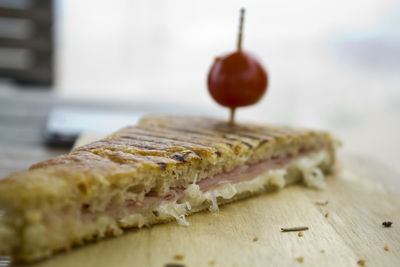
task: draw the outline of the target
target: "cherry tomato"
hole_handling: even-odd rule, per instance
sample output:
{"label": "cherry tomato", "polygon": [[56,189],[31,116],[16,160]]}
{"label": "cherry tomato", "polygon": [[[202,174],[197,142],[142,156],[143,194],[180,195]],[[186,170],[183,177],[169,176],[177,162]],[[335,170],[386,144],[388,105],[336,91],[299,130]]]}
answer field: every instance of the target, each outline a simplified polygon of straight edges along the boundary
{"label": "cherry tomato", "polygon": [[266,72],[257,59],[242,50],[239,50],[220,58],[217,58],[212,66],[208,75],[208,85],[209,91],[214,100],[220,104],[231,108],[232,109],[239,107],[251,105],[259,101],[266,91],[268,83],[268,77]]}

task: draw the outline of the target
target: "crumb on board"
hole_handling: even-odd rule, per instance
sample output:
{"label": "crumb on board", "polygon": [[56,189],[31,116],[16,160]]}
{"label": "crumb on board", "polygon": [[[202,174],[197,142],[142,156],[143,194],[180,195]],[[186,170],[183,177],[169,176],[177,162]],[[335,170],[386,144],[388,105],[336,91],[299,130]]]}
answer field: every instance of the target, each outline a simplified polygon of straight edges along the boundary
{"label": "crumb on board", "polygon": [[326,206],[328,203],[327,199],[326,201],[316,201],[315,204],[321,206]]}
{"label": "crumb on board", "polygon": [[390,221],[385,221],[383,222],[382,223],[383,227],[391,227],[392,224],[394,224]]}
{"label": "crumb on board", "polygon": [[215,261],[213,260],[211,260],[207,263],[210,265],[215,265]]}
{"label": "crumb on board", "polygon": [[302,231],[301,233],[300,231],[298,234],[298,237],[302,237],[303,235]]}
{"label": "crumb on board", "polygon": [[302,256],[295,259],[300,263],[301,263],[305,260],[304,259]]}
{"label": "crumb on board", "polygon": [[163,266],[165,267],[186,267],[186,265],[178,263],[168,263]]}
{"label": "crumb on board", "polygon": [[254,237],[253,240],[253,242],[257,242],[258,241],[258,237]]}
{"label": "crumb on board", "polygon": [[327,213],[325,213],[324,217],[327,218],[328,218],[329,214]]}
{"label": "crumb on board", "polygon": [[385,251],[389,251],[389,249],[388,245],[385,245],[384,248]]}
{"label": "crumb on board", "polygon": [[361,266],[365,266],[366,261],[362,259],[361,258],[358,262],[357,260],[357,264]]}
{"label": "crumb on board", "polygon": [[321,249],[323,250],[319,251],[323,254],[325,253],[325,250]]}
{"label": "crumb on board", "polygon": [[281,232],[299,231],[309,230],[308,229],[310,228],[306,226],[300,226],[298,227],[283,227],[281,228]]}
{"label": "crumb on board", "polygon": [[175,254],[174,257],[175,260],[183,260],[184,259],[184,255],[182,254]]}

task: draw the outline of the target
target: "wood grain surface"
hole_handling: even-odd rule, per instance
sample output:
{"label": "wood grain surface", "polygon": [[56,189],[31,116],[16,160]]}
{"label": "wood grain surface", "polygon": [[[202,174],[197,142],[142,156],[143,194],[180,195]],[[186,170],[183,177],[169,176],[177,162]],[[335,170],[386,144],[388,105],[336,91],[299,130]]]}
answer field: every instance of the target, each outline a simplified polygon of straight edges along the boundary
{"label": "wood grain surface", "polygon": [[[327,189],[320,191],[306,188],[301,185],[294,185],[277,192],[257,196],[221,207],[219,212],[202,212],[188,217],[191,226],[183,227],[174,222],[158,225],[148,228],[130,230],[120,237],[108,239],[76,248],[68,252],[62,252],[49,259],[32,265],[36,267],[109,266],[166,266],[173,263],[185,266],[359,266],[363,263],[367,266],[400,266],[400,199],[399,188],[387,187],[398,183],[399,177],[381,165],[355,156],[339,155],[341,163],[336,174],[327,178]],[[309,230],[300,232],[281,232],[280,227],[308,226]],[[383,227],[382,222],[387,220],[394,222],[390,228]],[[328,201],[328,205],[320,205],[316,202]],[[84,137],[85,143],[92,138]]]}

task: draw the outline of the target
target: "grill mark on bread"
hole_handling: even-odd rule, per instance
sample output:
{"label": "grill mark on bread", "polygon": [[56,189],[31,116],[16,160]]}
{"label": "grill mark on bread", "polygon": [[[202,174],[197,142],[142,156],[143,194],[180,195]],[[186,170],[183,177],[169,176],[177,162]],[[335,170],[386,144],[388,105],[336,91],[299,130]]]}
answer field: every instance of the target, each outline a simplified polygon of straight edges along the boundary
{"label": "grill mark on bread", "polygon": [[[178,146],[166,147],[166,149],[157,149],[159,148],[127,143],[109,139],[107,140],[100,141],[103,146],[100,148],[93,148],[86,150],[82,150],[82,148],[78,151],[86,151],[107,159],[118,164],[128,163],[133,160],[140,161],[139,157],[157,164],[162,170],[166,170],[167,162],[172,163],[171,160],[183,163],[187,162],[186,155],[192,154],[191,158],[197,158],[201,160],[204,158],[200,154],[192,150],[192,147],[184,146],[185,147]],[[128,148],[132,146],[140,149],[132,151]],[[180,151],[185,151],[184,156],[176,152]],[[204,149],[198,152],[206,152],[206,150]],[[119,138],[116,135],[112,138]],[[214,151],[209,151],[207,152],[211,153]],[[165,160],[159,160],[161,159],[167,159]]]}
{"label": "grill mark on bread", "polygon": [[145,149],[152,150],[163,151],[167,151],[164,149],[162,149],[154,147],[142,145],[134,144],[129,144],[129,146],[132,146]]}
{"label": "grill mark on bread", "polygon": [[[231,129],[222,126],[220,127],[215,127],[213,131],[206,131],[195,128],[195,130],[183,128],[171,127],[164,127],[164,129],[168,129],[178,133],[182,132],[187,133],[199,135],[214,139],[223,140],[222,142],[228,146],[232,146],[232,144],[227,142],[226,140],[236,141],[241,143],[246,146],[250,149],[254,148],[254,146],[258,147],[268,142],[272,139],[281,136],[287,139],[291,135],[296,135],[297,131],[287,128],[287,131],[272,131],[266,135],[265,132],[251,132],[239,130],[235,128]],[[251,144],[243,140],[243,138],[247,138],[255,141],[259,144]],[[224,133],[236,136],[226,136]],[[262,129],[265,131],[267,129]]]}
{"label": "grill mark on bread", "polygon": [[219,131],[224,131],[229,130],[233,133],[235,133],[251,138],[251,137],[260,138],[267,136],[275,137],[280,136],[288,136],[295,135],[295,136],[312,133],[313,131],[305,129],[296,129],[289,127],[285,126],[281,126],[277,127],[271,126],[248,125],[243,125],[237,124],[232,126],[225,123],[215,123],[214,128]]}
{"label": "grill mark on bread", "polygon": [[[145,152],[146,150],[150,150],[154,152],[165,152],[169,151],[165,148],[152,146],[144,144],[144,142],[139,143],[127,142],[110,139],[105,141],[107,142],[102,141],[101,144],[95,145],[97,146],[86,147],[82,147],[77,150],[86,151],[91,151],[91,150],[100,148],[105,147],[114,151],[119,151],[127,153],[129,153],[128,151],[123,149],[123,148],[130,147],[135,147],[144,150],[140,150],[141,152]],[[119,150],[113,149],[115,148],[120,148]],[[138,152],[140,151],[135,151]]]}
{"label": "grill mark on bread", "polygon": [[225,142],[225,140],[223,139],[227,139],[221,136],[221,135],[214,131],[195,130],[192,130],[184,128],[168,127],[164,127],[164,129],[167,129],[174,132],[181,133],[185,133],[194,134],[197,138],[199,134],[201,137],[205,137],[212,140],[217,140],[220,142]]}
{"label": "grill mark on bread", "polygon": [[[229,140],[239,142],[248,148],[253,150],[254,146],[258,147],[260,142],[265,141],[265,137],[256,136],[248,134],[240,135],[234,132],[228,130],[222,131],[229,134],[235,135],[235,137],[231,136],[227,136],[226,134],[215,131],[205,132],[203,131],[191,130],[180,128],[176,128],[166,127],[162,129],[152,128],[150,133],[147,131],[142,132],[138,129],[134,129],[139,131],[133,131],[132,132],[133,128],[125,130],[130,134],[153,137],[165,140],[173,140],[179,142],[193,144],[201,146],[205,146],[210,148],[214,148],[216,147],[204,144],[204,139],[208,139],[212,142],[215,142],[221,144],[225,144],[231,147],[231,144],[225,140]],[[202,143],[192,141],[192,140],[183,139],[179,139],[174,137],[165,136],[165,134],[176,135],[176,133],[182,134],[182,132],[192,134],[199,135],[203,138]],[[115,136],[121,138],[125,137],[128,139],[133,139],[140,140],[162,144],[163,142],[152,140],[148,140],[126,135],[121,136]],[[252,144],[243,140],[243,137],[257,141],[257,144]],[[193,148],[182,145],[182,147],[192,150]],[[153,134],[154,131],[160,134],[160,135]],[[165,130],[169,130],[166,133]]]}
{"label": "grill mark on bread", "polygon": [[209,140],[211,142],[217,143],[219,144],[223,144],[227,145],[231,147],[232,145],[231,143],[226,141],[226,139],[231,140],[237,141],[237,139],[227,138],[222,136],[216,132],[212,131],[196,131],[183,128],[165,127],[161,130],[168,130],[168,132],[172,135],[176,135],[176,133],[180,134],[185,133],[191,134],[192,138],[197,138],[195,139],[201,138]]}
{"label": "grill mark on bread", "polygon": [[230,140],[239,142],[244,145],[251,149],[254,148],[252,147],[254,146],[249,143],[244,141],[239,138],[228,137],[224,135],[221,136],[224,138]]}
{"label": "grill mark on bread", "polygon": [[120,136],[115,136],[118,138],[134,140],[139,141],[149,142],[158,144],[167,145],[168,145],[167,143],[158,141],[145,139],[143,138],[139,138],[135,136],[131,136],[124,135]]}
{"label": "grill mark on bread", "polygon": [[183,162],[187,162],[187,161],[182,155],[176,154],[171,157],[171,158],[175,159],[177,161]]}
{"label": "grill mark on bread", "polygon": [[271,140],[267,139],[262,139],[264,140],[261,140],[258,146],[259,147],[269,142]]}
{"label": "grill mark on bread", "polygon": [[[251,149],[253,148],[253,145],[240,139],[241,136],[237,136],[240,138],[237,138],[229,137],[216,131],[206,132],[202,132],[190,130],[179,128],[173,128],[165,127],[165,129],[171,130],[175,132],[182,133],[180,132],[192,133],[200,135],[204,137],[207,137],[213,140],[218,139],[216,138],[221,139],[225,141],[219,141],[230,146],[231,146],[231,143],[227,142],[226,140],[236,141],[241,143]],[[257,138],[253,137],[252,139],[256,140],[260,140],[260,138]]]}
{"label": "grill mark on bread", "polygon": [[251,139],[259,141],[263,140],[280,136],[283,136],[287,137],[289,135],[295,134],[293,133],[285,133],[277,131],[271,131],[266,134],[262,132],[258,132],[252,131],[253,132],[238,130],[233,129],[225,128],[216,128],[218,131],[238,136],[239,137]]}
{"label": "grill mark on bread", "polygon": [[242,144],[246,146],[250,149],[254,148],[252,147],[254,146],[249,143],[245,141],[238,139],[230,137],[228,137],[224,136],[224,138],[231,140],[238,141]]}
{"label": "grill mark on bread", "polygon": [[[190,146],[166,145],[161,145],[156,147],[152,146],[142,145],[148,141],[144,140],[140,143],[129,143],[116,140],[110,139],[108,140],[104,140],[100,141],[98,145],[93,145],[89,147],[80,147],[74,151],[90,151],[106,147],[108,149],[112,151],[118,151],[130,154],[137,153],[143,155],[166,155],[169,153],[174,153],[178,151],[184,151],[192,153],[198,157],[198,158],[202,159],[202,156],[195,150],[199,151],[200,150]],[[130,152],[129,147],[139,148],[139,150],[131,151]],[[207,151],[204,149],[200,149],[201,152]],[[114,138],[118,138],[116,135]]]}
{"label": "grill mark on bread", "polygon": [[[115,138],[124,138],[132,140],[154,143],[164,145],[170,147],[170,146],[168,143],[159,141],[144,139],[145,138],[139,138],[135,136],[131,136],[124,135],[120,136],[115,136]],[[202,146],[206,146],[208,148],[215,148],[212,146],[207,146],[207,145],[194,142],[185,140],[178,141],[180,143],[186,143],[198,145]],[[200,158],[202,158],[199,154],[193,151],[193,147],[191,146],[186,145],[182,145],[180,146],[175,146],[177,147],[184,148],[190,150],[195,154]],[[161,139],[173,140],[177,141],[178,139],[174,139],[166,137],[157,136],[153,136]],[[150,135],[145,135],[148,136],[152,136]],[[141,134],[142,133],[138,134],[141,135]]]}
{"label": "grill mark on bread", "polygon": [[[113,162],[120,164],[124,163],[129,164],[129,161],[135,162],[139,162],[144,159],[144,160],[149,161],[158,165],[162,170],[166,170],[168,162],[172,164],[171,160],[178,162],[185,163],[187,162],[186,155],[192,154],[202,161],[203,158],[199,154],[193,151],[189,150],[186,151],[186,154],[182,155],[176,151],[160,151],[164,154],[157,155],[153,155],[147,154],[145,150],[137,151],[133,153],[129,151],[118,149],[113,151],[113,148],[108,147],[101,150],[93,150],[85,151],[101,157],[106,158]],[[139,152],[146,153],[143,155],[139,154]]]}
{"label": "grill mark on bread", "polygon": [[[175,141],[179,143],[189,144],[193,144],[199,146],[217,149],[213,146],[204,144],[204,143],[195,142],[191,140],[187,140],[174,137],[165,136],[161,135],[156,135],[150,132],[149,133],[133,132],[128,132],[136,135],[145,136],[161,139],[167,140],[171,140]],[[185,146],[180,146],[183,147]]]}
{"label": "grill mark on bread", "polygon": [[255,134],[259,134],[263,135],[267,132],[276,135],[300,134],[299,133],[300,131],[288,127],[282,126],[278,127],[280,128],[274,127],[263,127],[252,125],[248,126],[240,125],[234,125],[222,124],[218,124],[214,127],[218,130],[224,129],[225,130],[232,130],[236,132],[238,132],[247,133],[251,135]]}
{"label": "grill mark on bread", "polygon": [[181,128],[168,127],[168,129],[180,132],[190,133],[194,134],[203,135],[211,136],[209,134],[205,134],[204,131],[198,131],[192,130]]}
{"label": "grill mark on bread", "polygon": [[[209,140],[214,145],[210,145],[206,143],[207,140],[202,139],[198,138],[191,137],[179,139],[174,137],[164,136],[166,137],[158,136],[157,137],[169,140],[173,140],[175,141],[198,146],[203,147],[209,148],[216,149],[215,145],[219,145],[220,143],[221,142],[216,142],[213,140]],[[176,137],[176,133],[172,133],[168,132],[169,135],[175,135]],[[162,133],[160,134],[164,134],[166,133]],[[194,141],[197,140],[199,141]]]}
{"label": "grill mark on bread", "polygon": [[166,164],[163,162],[157,162],[157,163],[161,168],[162,170],[166,170]]}
{"label": "grill mark on bread", "polygon": [[244,132],[236,130],[227,128],[216,128],[216,131],[221,132],[238,136],[240,138],[246,138],[254,140],[259,141],[262,139],[260,136],[256,135],[254,135],[254,132],[250,133],[248,132]]}
{"label": "grill mark on bread", "polygon": [[195,152],[192,153],[197,156],[200,160],[203,160],[203,157],[199,154]]}
{"label": "grill mark on bread", "polygon": [[[101,157],[106,158],[111,161],[120,164],[129,164],[129,162],[128,161],[144,163],[152,163],[156,164],[164,170],[162,166],[159,164],[165,164],[165,168],[168,163],[172,163],[174,159],[172,159],[166,155],[160,156],[146,155],[142,155],[122,152],[123,151],[114,151],[106,149],[102,150],[104,151],[89,151],[89,152]],[[126,156],[121,155],[121,153],[122,153]]]}
{"label": "grill mark on bread", "polygon": [[206,129],[218,131],[222,129],[225,130],[227,129],[232,131],[233,129],[236,133],[240,132],[244,134],[248,133],[249,137],[253,135],[256,139],[259,136],[254,136],[254,134],[263,136],[267,133],[273,133],[274,136],[287,135],[300,135],[313,132],[307,129],[296,129],[291,127],[285,126],[267,126],[249,123],[250,124],[240,124],[230,125],[225,122],[220,120],[201,117],[194,117],[189,121],[185,121],[183,116],[156,116],[141,120],[140,126],[154,127],[171,128],[171,126],[176,129],[182,128],[187,129],[192,132],[203,133],[203,129]]}
{"label": "grill mark on bread", "polygon": [[[224,139],[238,141],[242,142],[243,141],[237,138],[228,137],[223,134],[220,133],[222,132],[216,131],[198,131],[190,130],[182,128],[175,128],[165,127],[165,128],[173,130],[177,132],[183,132],[196,134],[214,139],[222,139],[226,142]],[[257,137],[253,137],[250,139],[255,139],[259,140],[259,138]],[[228,133],[237,135],[235,133],[225,132]],[[241,137],[239,136],[238,136],[239,138]]]}
{"label": "grill mark on bread", "polygon": [[[106,149],[103,151],[99,151],[95,150],[91,151],[87,151],[89,152],[107,159],[115,163],[122,164],[129,164],[129,160],[130,161],[133,163],[142,160],[146,161],[148,159],[144,157],[141,157],[138,155],[129,154],[121,151],[113,151]],[[128,157],[124,157],[120,154],[123,153],[129,155]],[[140,158],[140,160],[137,159]]]}
{"label": "grill mark on bread", "polygon": [[78,168],[86,168],[89,166],[97,167],[95,166],[103,166],[107,163],[104,156],[97,154],[90,152],[92,151],[80,150],[73,150],[70,154],[66,155],[61,155],[57,157],[41,162],[34,164],[29,168],[30,170],[59,165],[71,165]]}
{"label": "grill mark on bread", "polygon": [[[167,129],[180,134],[183,132],[185,133],[194,134],[198,136],[205,137],[208,139],[215,140],[220,143],[225,144],[232,148],[232,144],[226,141],[227,140],[238,142],[250,149],[258,148],[277,136],[288,137],[279,133],[273,133],[269,135],[261,134],[256,134],[245,132],[246,133],[238,132],[233,132],[228,130],[224,130],[223,132],[198,130],[195,127],[195,130],[182,128],[172,127],[163,127]],[[243,137],[256,141],[256,144],[252,144],[243,140]],[[228,136],[224,134],[224,132],[229,134],[233,135],[235,136]]]}
{"label": "grill mark on bread", "polygon": [[119,148],[134,147],[151,150],[156,151],[168,151],[164,148],[169,146],[165,145],[163,149],[163,147],[157,147],[149,145],[145,145],[144,142],[146,141],[138,142],[132,142],[120,140],[112,139],[105,139],[98,141],[85,146],[79,147],[73,150],[74,151],[88,151],[98,149],[105,147],[110,148],[110,149],[118,147]]}
{"label": "grill mark on bread", "polygon": [[[121,141],[113,139],[109,139],[108,142],[108,143],[113,144],[123,145],[127,146],[131,146],[146,149],[151,150],[168,151],[164,148],[158,147],[142,144],[145,143],[153,143],[155,142],[150,142],[146,140],[136,143],[132,142]],[[165,146],[167,146],[166,143]]]}

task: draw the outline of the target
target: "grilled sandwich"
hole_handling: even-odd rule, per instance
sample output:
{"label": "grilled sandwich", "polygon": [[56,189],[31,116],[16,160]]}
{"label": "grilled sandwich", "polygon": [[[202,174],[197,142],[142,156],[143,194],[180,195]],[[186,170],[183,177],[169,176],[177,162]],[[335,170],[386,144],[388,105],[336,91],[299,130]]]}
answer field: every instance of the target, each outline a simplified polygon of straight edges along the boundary
{"label": "grilled sandwich", "polygon": [[231,124],[211,118],[176,116],[150,116],[142,119],[139,125],[125,128],[99,141],[73,149],[70,153],[34,165],[27,171],[16,173],[0,180],[0,255],[9,255],[16,261],[34,261],[48,256],[58,251],[68,249],[77,244],[111,235],[121,235],[126,228],[146,226],[175,219],[180,225],[187,225],[186,216],[192,213],[204,210],[217,211],[220,205],[260,193],[281,188],[292,183],[301,182],[310,187],[324,188],[324,174],[332,171],[335,158],[335,146],[332,137],[325,132],[255,124]]}

